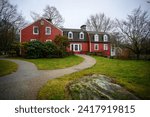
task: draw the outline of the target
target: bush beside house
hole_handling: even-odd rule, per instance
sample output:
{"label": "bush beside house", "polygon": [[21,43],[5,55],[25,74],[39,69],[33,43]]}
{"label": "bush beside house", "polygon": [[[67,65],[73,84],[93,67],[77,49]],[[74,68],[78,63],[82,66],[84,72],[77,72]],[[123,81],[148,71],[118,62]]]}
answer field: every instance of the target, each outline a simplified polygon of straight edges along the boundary
{"label": "bush beside house", "polygon": [[37,41],[33,41],[22,43],[22,56],[26,58],[35,58],[33,59],[38,58],[59,58],[64,57],[69,55],[66,49],[67,48],[69,44],[68,42],[68,38],[63,36],[59,36],[61,35],[57,36],[56,35],[54,42],[49,42],[51,41],[45,42],[44,43],[36,40]]}

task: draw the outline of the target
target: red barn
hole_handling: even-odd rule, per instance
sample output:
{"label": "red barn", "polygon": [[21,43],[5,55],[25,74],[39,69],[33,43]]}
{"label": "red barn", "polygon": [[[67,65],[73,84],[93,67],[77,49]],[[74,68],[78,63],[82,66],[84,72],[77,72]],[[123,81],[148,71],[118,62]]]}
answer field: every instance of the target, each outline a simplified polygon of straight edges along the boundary
{"label": "red barn", "polygon": [[73,51],[75,53],[84,54],[88,52],[97,52],[101,53],[105,56],[109,56],[111,55],[110,38],[108,34],[101,32],[86,31],[86,25],[82,25],[80,29],[74,29],[62,28],[62,29],[55,26],[50,22],[43,18],[31,24],[24,28],[20,31],[20,42],[27,42],[31,41],[38,40],[42,42],[51,41],[53,41],[56,35],[63,35],[67,36],[70,42],[70,47],[66,49],[69,51]]}

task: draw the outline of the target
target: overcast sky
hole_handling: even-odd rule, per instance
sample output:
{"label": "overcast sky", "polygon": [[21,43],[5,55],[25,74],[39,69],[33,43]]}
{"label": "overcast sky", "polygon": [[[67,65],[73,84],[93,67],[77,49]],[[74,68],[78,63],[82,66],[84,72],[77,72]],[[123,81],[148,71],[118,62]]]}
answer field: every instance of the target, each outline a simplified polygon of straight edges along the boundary
{"label": "overcast sky", "polygon": [[22,13],[22,14],[28,22],[32,22],[33,21],[30,15],[31,10],[32,11],[42,14],[44,12],[42,12],[46,5],[53,6],[55,6],[58,10],[65,20],[64,25],[65,28],[80,28],[81,25],[85,24],[86,21],[89,16],[93,14],[100,13],[105,13],[105,15],[110,17],[113,19],[117,18],[120,19],[125,19],[127,16],[127,14],[130,14],[132,10],[139,7],[140,5],[143,10],[147,10],[149,13],[150,15],[150,3],[149,5],[146,1],[148,0],[10,0],[11,3],[18,6],[18,11]]}

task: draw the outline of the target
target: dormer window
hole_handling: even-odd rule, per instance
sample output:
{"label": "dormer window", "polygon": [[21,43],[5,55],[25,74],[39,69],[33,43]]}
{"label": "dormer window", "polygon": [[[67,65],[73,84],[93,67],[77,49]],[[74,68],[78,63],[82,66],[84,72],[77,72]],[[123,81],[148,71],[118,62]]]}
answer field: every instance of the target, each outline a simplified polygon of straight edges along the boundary
{"label": "dormer window", "polygon": [[33,34],[38,35],[39,34],[39,30],[38,26],[34,26],[33,29]]}
{"label": "dormer window", "polygon": [[84,33],[82,32],[80,32],[79,37],[80,39],[84,39]]}
{"label": "dormer window", "polygon": [[45,27],[45,33],[46,35],[50,35],[51,33],[51,27]]}
{"label": "dormer window", "polygon": [[99,41],[99,36],[100,35],[96,34],[94,36],[94,41],[97,41],[95,42]]}
{"label": "dormer window", "polygon": [[103,37],[105,43],[106,42],[108,41],[108,35],[105,34]]}
{"label": "dormer window", "polygon": [[73,33],[72,32],[68,32],[68,39],[73,39]]}

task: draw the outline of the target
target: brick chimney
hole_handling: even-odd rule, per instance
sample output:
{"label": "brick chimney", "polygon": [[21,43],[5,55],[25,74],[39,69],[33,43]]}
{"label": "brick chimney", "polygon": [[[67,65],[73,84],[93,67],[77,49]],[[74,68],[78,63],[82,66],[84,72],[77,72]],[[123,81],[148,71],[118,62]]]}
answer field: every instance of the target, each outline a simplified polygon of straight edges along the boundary
{"label": "brick chimney", "polygon": [[79,28],[81,28],[81,30],[86,31],[86,25],[83,25]]}

